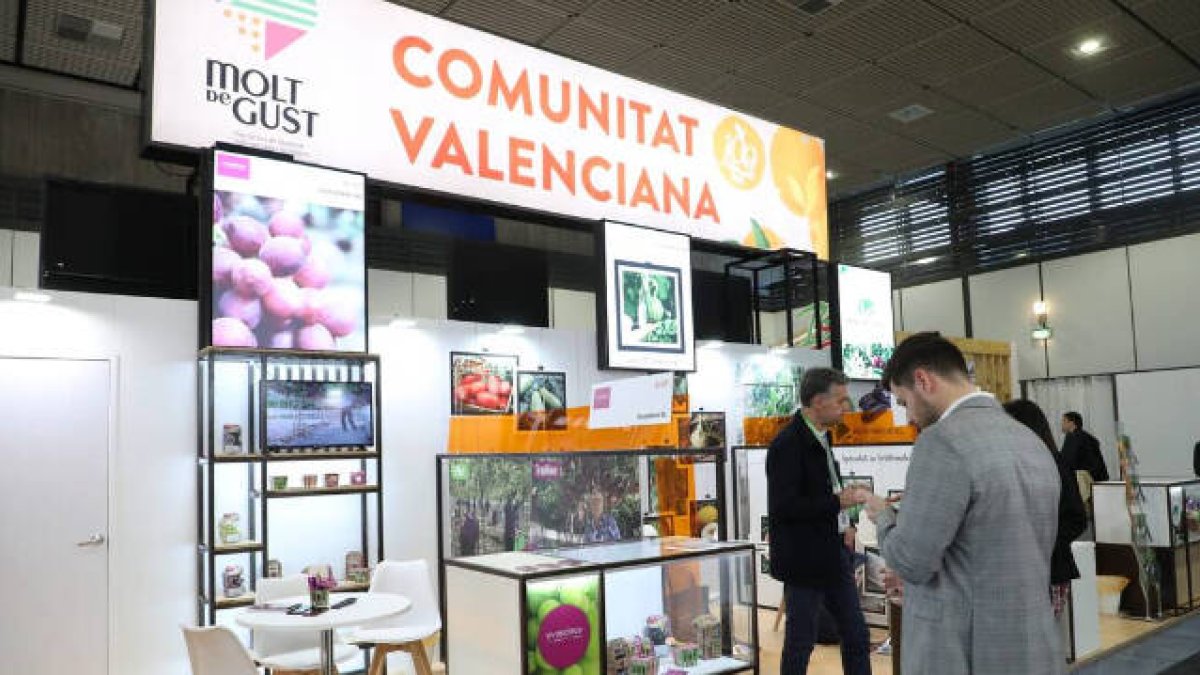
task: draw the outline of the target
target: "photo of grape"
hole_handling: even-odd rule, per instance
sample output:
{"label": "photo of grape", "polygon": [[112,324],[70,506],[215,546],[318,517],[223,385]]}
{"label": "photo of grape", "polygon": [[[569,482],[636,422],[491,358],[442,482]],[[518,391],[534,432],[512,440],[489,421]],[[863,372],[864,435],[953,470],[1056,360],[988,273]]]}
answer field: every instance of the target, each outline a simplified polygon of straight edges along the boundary
{"label": "photo of grape", "polygon": [[599,594],[599,579],[595,576],[528,582],[526,590],[526,626],[527,672],[531,675],[600,675],[601,655],[601,643]]}
{"label": "photo of grape", "polygon": [[364,351],[366,347],[365,282],[365,240],[363,212],[228,191],[215,191],[213,205],[212,282],[212,345],[221,347],[270,348],[310,350]]}

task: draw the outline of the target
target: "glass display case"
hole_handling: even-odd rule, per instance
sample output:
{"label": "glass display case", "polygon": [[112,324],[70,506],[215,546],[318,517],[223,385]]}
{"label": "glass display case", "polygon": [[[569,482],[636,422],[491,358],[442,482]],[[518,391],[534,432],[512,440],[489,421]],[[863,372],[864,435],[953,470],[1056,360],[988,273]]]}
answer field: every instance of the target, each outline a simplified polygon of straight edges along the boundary
{"label": "glass display case", "polygon": [[584,675],[712,674],[758,672],[757,617],[754,604],[753,543],[717,542],[679,536],[536,551],[513,551],[455,558],[445,561],[447,667],[457,675],[534,674],[566,673]]}
{"label": "glass display case", "polygon": [[[1137,488],[1144,499],[1143,511],[1150,545],[1155,551],[1162,574],[1162,595],[1164,610],[1193,609],[1200,594],[1200,478],[1176,478],[1142,477]],[[1118,574],[1129,577],[1137,575],[1125,562],[1126,555],[1113,552],[1112,547],[1128,548],[1132,542],[1131,520],[1126,501],[1126,485],[1120,481],[1107,481],[1093,484],[1093,498],[1098,565],[1100,574]],[[1134,613],[1142,612],[1126,601],[1122,607]]]}

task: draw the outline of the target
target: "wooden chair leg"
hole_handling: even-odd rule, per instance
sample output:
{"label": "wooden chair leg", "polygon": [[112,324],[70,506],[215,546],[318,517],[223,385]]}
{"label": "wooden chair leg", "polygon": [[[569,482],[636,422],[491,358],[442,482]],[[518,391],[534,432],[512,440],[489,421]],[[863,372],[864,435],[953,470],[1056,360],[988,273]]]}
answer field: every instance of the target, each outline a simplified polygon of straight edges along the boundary
{"label": "wooden chair leg", "polygon": [[408,650],[412,657],[415,670],[417,675],[433,675],[432,668],[427,655],[424,644],[419,641],[408,643]]}
{"label": "wooden chair leg", "polygon": [[384,675],[386,666],[387,654],[392,650],[390,645],[378,644],[374,646],[370,666],[368,671],[368,675]]}
{"label": "wooden chair leg", "polygon": [[781,597],[780,602],[775,617],[773,629],[774,632],[778,632],[782,621],[786,613],[786,604],[785,599]]}

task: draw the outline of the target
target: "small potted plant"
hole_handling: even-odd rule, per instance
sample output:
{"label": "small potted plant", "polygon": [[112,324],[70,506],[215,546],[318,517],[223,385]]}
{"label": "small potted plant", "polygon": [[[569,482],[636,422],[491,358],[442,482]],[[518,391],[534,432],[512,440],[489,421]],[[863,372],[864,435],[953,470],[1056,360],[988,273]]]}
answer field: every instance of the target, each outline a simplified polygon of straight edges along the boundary
{"label": "small potted plant", "polygon": [[327,577],[318,575],[308,577],[308,582],[310,594],[310,600],[313,610],[328,610],[330,606],[329,594],[337,585],[336,579],[331,575]]}

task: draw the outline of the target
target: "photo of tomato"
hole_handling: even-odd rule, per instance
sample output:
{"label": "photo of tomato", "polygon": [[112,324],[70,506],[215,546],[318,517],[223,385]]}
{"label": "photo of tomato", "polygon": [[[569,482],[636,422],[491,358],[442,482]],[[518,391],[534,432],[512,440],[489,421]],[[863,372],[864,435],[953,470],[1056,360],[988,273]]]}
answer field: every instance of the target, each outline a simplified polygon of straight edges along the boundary
{"label": "photo of tomato", "polygon": [[510,414],[513,409],[512,395],[518,360],[517,356],[451,352],[451,397],[452,415],[499,415]]}

